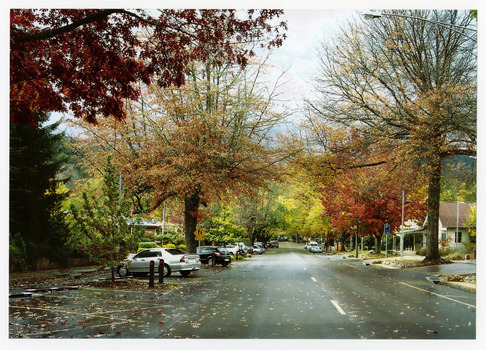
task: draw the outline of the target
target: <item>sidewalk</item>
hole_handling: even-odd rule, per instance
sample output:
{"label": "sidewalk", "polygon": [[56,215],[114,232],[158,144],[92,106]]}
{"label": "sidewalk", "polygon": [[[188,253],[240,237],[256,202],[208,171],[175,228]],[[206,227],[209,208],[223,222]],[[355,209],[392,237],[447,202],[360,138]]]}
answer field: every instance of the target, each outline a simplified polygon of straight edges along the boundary
{"label": "sidewalk", "polygon": [[9,281],[14,280],[29,279],[38,278],[61,277],[68,277],[70,276],[75,277],[79,277],[85,274],[92,273],[98,271],[98,266],[91,265],[89,266],[76,267],[68,268],[50,269],[44,270],[40,270],[24,272],[17,272],[9,273]]}
{"label": "sidewalk", "polygon": [[[476,260],[458,260],[449,264],[445,264],[422,266],[413,266],[412,264],[406,268],[411,271],[417,272],[426,275],[441,278],[439,284],[459,289],[473,293],[476,293],[476,284],[467,282],[450,281],[446,280],[449,275],[453,276],[474,275],[476,274]],[[402,260],[400,256],[394,256],[386,258],[365,260],[367,262],[373,265],[378,265],[385,268],[396,269],[401,267],[395,266]],[[406,266],[407,261],[413,262],[422,261],[425,257],[417,255],[413,252],[404,252],[403,261]]]}

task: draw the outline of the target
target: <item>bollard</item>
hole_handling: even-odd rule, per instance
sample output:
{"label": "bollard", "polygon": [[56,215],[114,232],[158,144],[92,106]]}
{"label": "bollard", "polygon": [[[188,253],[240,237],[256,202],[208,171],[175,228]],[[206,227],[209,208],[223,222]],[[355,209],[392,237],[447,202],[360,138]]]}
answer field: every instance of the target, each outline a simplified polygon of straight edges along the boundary
{"label": "bollard", "polygon": [[214,267],[216,265],[215,260],[215,253],[212,253],[212,267]]}
{"label": "bollard", "polygon": [[159,265],[158,269],[159,277],[159,284],[163,284],[164,272],[164,260],[162,259],[160,260],[159,261]]}
{"label": "bollard", "polygon": [[155,264],[153,260],[151,261],[150,262],[149,280],[149,288],[153,288],[154,286],[154,266]]}

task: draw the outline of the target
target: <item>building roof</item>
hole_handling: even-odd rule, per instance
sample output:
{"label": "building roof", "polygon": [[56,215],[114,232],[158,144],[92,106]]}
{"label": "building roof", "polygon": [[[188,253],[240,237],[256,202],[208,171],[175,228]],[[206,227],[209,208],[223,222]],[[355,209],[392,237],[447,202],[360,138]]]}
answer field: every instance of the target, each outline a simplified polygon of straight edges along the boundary
{"label": "building roof", "polygon": [[[476,205],[476,203],[452,202],[441,202],[440,205],[439,214],[442,227],[456,227],[458,220],[459,222],[459,227],[464,227],[468,219],[469,219],[470,209]],[[459,221],[458,219],[458,208],[459,209]]]}

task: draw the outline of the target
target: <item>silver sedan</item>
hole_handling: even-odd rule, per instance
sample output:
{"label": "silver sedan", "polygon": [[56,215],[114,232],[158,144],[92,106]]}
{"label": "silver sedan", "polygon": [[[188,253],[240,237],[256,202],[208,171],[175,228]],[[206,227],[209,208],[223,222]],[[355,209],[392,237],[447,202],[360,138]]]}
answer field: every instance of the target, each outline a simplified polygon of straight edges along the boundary
{"label": "silver sedan", "polygon": [[150,248],[141,251],[135,255],[131,254],[129,256],[118,268],[118,274],[121,276],[126,276],[130,274],[142,274],[147,275],[150,271],[150,262],[154,261],[155,272],[157,272],[159,267],[159,261],[163,259],[164,261],[163,271],[164,277],[169,277],[172,272],[178,272],[183,276],[188,276],[193,271],[198,271],[201,267],[201,263],[197,254],[187,254],[182,250],[175,248]]}

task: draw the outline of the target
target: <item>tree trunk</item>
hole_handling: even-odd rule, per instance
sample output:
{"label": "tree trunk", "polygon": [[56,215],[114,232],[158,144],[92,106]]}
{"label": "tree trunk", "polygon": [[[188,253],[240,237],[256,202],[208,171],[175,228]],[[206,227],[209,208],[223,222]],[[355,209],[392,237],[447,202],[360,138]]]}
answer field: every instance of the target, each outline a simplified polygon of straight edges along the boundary
{"label": "tree trunk", "polygon": [[437,155],[431,161],[431,167],[429,176],[428,197],[428,225],[426,254],[425,260],[436,260],[440,259],[438,240],[439,234],[439,218],[440,196],[440,181],[442,165],[442,159]]}
{"label": "tree trunk", "polygon": [[200,203],[200,198],[199,194],[196,190],[194,193],[186,195],[184,203],[185,235],[186,247],[187,253],[196,253],[197,243],[195,239],[195,233],[197,226],[198,210]]}
{"label": "tree trunk", "polygon": [[375,236],[374,234],[375,240],[375,252],[379,254],[381,253],[381,244],[382,236],[377,234]]}

